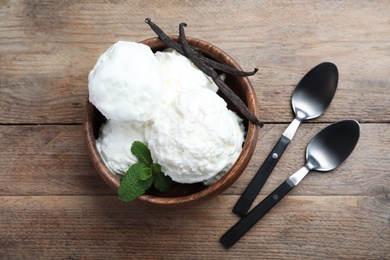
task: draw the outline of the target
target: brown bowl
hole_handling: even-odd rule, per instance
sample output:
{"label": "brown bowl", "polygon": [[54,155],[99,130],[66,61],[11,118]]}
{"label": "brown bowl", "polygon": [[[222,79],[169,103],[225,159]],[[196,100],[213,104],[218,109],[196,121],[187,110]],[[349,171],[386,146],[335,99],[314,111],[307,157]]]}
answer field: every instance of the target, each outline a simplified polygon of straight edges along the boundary
{"label": "brown bowl", "polygon": [[[175,184],[171,191],[163,193],[151,189],[145,194],[139,197],[139,200],[155,205],[170,208],[193,205],[211,198],[221,193],[231,186],[238,178],[242,173],[248,164],[254,152],[258,137],[258,130],[257,126],[245,119],[244,124],[247,132],[243,146],[242,152],[233,166],[221,179],[211,186],[205,186],[201,183],[197,184]],[[87,100],[85,107],[84,118],[84,130],[87,148],[91,160],[97,172],[108,185],[116,192],[120,184],[119,179],[113,175],[104,163],[95,145],[95,141],[98,137],[100,127],[105,120],[104,116]],[[228,74],[225,80],[227,84],[244,102],[253,113],[258,117],[258,106],[256,94],[249,80],[245,77],[241,77]],[[189,44],[205,55],[219,62],[241,70],[241,67],[230,57],[224,52],[215,46],[204,41],[198,39],[187,37]],[[141,43],[148,45],[154,51],[163,50],[167,46],[157,37],[141,41]],[[236,110],[234,106],[219,92],[217,93],[227,102],[230,109],[236,112],[243,118]],[[178,36],[170,36],[173,40],[178,41]]]}

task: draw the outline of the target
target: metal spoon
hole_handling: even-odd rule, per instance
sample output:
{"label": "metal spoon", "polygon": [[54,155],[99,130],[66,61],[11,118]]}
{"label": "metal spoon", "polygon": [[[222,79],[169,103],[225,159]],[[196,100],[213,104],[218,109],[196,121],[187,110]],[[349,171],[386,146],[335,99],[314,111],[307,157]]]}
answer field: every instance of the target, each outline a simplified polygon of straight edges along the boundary
{"label": "metal spoon", "polygon": [[251,181],[248,186],[239,199],[233,209],[233,212],[240,216],[244,216],[247,212],[285,150],[292,139],[301,121],[318,117],[326,110],[333,98],[337,88],[338,80],[338,70],[335,64],[328,62],[324,62],[311,69],[299,82],[292,95],[292,106],[295,113],[295,117],[275,146]]}
{"label": "metal spoon", "polygon": [[351,153],[357,144],[360,134],[360,127],[358,122],[354,120],[343,120],[335,123],[327,127],[317,134],[310,142],[307,147],[306,154],[306,165],[292,175],[283,183],[229,230],[221,237],[220,241],[225,248],[229,248],[236,242],[274,206],[291,190],[305,177],[308,172],[312,170],[323,171],[328,171],[332,170],[341,164]]}

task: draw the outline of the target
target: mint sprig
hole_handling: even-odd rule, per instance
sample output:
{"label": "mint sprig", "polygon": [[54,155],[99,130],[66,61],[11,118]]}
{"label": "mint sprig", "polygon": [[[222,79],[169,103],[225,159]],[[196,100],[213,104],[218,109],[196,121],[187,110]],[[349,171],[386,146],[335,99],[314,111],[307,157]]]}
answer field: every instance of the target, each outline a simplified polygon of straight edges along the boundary
{"label": "mint sprig", "polygon": [[134,141],[131,147],[131,151],[133,155],[135,155],[139,162],[133,164],[125,174],[120,184],[118,191],[118,196],[121,201],[128,202],[134,200],[145,193],[153,184],[155,188],[162,192],[168,191],[171,187],[173,183],[170,177],[165,175],[161,170],[161,166],[157,163],[153,163],[150,151],[147,146],[143,143],[138,141]]}

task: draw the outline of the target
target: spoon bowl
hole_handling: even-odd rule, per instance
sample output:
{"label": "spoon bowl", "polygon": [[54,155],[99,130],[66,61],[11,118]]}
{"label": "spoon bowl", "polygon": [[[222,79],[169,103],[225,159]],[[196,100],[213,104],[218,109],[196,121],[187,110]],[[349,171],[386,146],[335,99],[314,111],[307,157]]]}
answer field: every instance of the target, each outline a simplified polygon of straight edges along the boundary
{"label": "spoon bowl", "polygon": [[336,91],[338,80],[338,70],[335,64],[328,62],[323,62],[312,69],[301,79],[294,91],[292,97],[292,107],[295,114],[295,118],[300,121],[319,117],[324,112],[331,102]]}
{"label": "spoon bowl", "polygon": [[360,126],[355,120],[345,120],[333,124],[332,127],[327,127],[317,134],[310,142],[307,148],[306,155],[306,160],[308,165],[314,165],[310,170],[323,171],[328,171],[332,170],[341,164],[350,154],[354,148],[359,138],[360,132]]}

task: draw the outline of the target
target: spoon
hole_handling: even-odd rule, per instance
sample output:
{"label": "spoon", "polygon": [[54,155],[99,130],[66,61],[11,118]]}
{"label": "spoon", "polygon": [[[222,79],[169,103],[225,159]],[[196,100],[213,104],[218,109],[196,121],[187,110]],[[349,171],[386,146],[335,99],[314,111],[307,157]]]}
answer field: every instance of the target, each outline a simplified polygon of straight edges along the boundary
{"label": "spoon", "polygon": [[331,102],[337,89],[338,79],[338,70],[335,64],[328,62],[324,62],[311,69],[299,82],[292,95],[292,106],[295,113],[295,117],[286,130],[255,175],[233,208],[233,212],[241,217],[245,215],[263,186],[288,145],[292,139],[299,126],[301,121],[318,117],[324,112]]}
{"label": "spoon", "polygon": [[323,171],[328,171],[332,170],[338,166],[351,154],[357,143],[360,135],[360,127],[358,122],[354,120],[343,120],[335,123],[325,128],[316,135],[310,142],[307,147],[306,154],[306,165],[292,175],[253,209],[222,236],[220,241],[225,248],[229,248],[233,245],[255,224],[290,191],[312,170]]}

